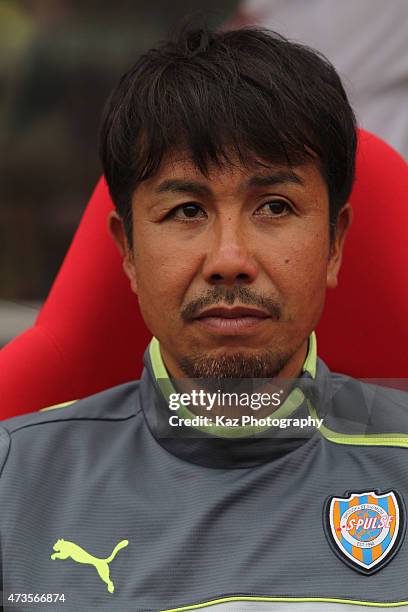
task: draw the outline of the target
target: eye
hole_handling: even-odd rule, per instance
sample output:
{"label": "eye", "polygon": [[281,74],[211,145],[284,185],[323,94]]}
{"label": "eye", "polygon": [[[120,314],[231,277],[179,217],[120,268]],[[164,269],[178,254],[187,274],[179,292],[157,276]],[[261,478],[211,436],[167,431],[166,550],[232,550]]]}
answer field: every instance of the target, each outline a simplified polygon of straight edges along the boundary
{"label": "eye", "polygon": [[279,199],[275,199],[268,202],[264,203],[261,207],[257,209],[256,214],[261,216],[274,217],[280,217],[284,216],[293,210],[287,201]]}
{"label": "eye", "polygon": [[196,219],[206,217],[205,213],[199,205],[192,203],[188,203],[177,206],[173,209],[167,214],[166,218],[175,218],[182,221],[190,219]]}

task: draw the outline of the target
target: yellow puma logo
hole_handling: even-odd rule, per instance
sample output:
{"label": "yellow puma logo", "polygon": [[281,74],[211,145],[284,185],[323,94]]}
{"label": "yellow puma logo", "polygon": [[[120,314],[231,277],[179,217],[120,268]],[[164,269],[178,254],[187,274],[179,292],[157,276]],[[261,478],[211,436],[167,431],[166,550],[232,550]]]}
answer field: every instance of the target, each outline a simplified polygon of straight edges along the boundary
{"label": "yellow puma logo", "polygon": [[128,540],[123,540],[118,543],[113,550],[110,556],[106,558],[99,558],[95,557],[73,542],[63,540],[59,538],[52,548],[56,552],[50,555],[51,560],[60,559],[65,559],[70,558],[78,563],[89,564],[95,567],[101,579],[107,584],[107,588],[110,594],[114,592],[114,585],[109,576],[109,563],[113,560],[120,549],[128,545]]}

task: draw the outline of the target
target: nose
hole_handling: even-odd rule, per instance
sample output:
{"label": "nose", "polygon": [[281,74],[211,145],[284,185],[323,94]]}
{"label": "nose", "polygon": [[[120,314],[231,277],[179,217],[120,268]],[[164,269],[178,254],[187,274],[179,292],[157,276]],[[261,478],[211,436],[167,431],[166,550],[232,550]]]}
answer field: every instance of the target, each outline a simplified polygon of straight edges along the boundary
{"label": "nose", "polygon": [[258,273],[258,268],[250,249],[254,247],[252,236],[252,245],[248,230],[244,227],[240,218],[233,219],[229,216],[225,219],[220,218],[212,228],[212,235],[208,243],[208,249],[203,268],[203,274],[206,281],[210,284],[221,284],[232,285],[238,283],[242,284],[253,283]]}

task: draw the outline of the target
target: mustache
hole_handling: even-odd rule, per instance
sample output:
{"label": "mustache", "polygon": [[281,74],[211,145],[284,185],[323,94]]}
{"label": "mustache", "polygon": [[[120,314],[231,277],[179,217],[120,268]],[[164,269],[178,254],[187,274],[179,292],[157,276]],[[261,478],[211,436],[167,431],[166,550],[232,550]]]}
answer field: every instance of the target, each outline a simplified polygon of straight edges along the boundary
{"label": "mustache", "polygon": [[251,288],[238,286],[229,288],[219,286],[208,290],[205,294],[193,300],[183,307],[181,312],[181,316],[184,321],[189,321],[195,317],[199,312],[205,308],[222,303],[232,306],[237,301],[240,305],[257,306],[266,310],[273,320],[279,321],[282,315],[282,307],[279,302],[265,295],[256,294]]}

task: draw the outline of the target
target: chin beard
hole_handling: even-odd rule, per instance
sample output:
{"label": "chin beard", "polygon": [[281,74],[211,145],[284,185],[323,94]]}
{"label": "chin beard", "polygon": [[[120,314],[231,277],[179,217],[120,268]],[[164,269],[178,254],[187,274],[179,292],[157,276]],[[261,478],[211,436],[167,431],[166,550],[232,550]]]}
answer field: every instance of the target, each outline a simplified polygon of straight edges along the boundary
{"label": "chin beard", "polygon": [[286,354],[279,354],[269,349],[257,354],[246,354],[240,352],[213,357],[203,354],[198,354],[186,356],[179,361],[178,365],[187,378],[231,379],[242,378],[262,378],[266,379],[275,377],[279,374],[290,359],[292,355]]}

